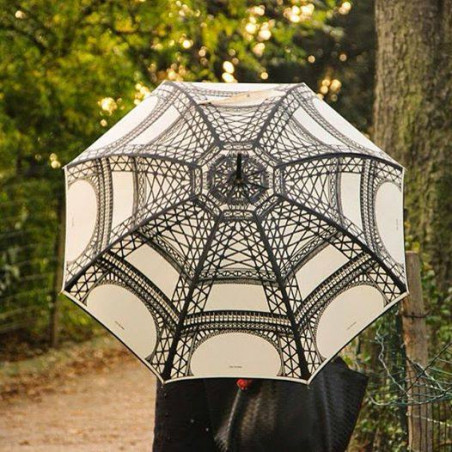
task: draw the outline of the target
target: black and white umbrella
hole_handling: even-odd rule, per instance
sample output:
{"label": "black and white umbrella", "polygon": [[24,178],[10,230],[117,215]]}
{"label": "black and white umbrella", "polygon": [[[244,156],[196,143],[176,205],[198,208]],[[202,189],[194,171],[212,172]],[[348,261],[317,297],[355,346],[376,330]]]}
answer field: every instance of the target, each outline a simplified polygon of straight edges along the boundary
{"label": "black and white umbrella", "polygon": [[103,324],[135,353],[163,382],[202,377],[260,377],[310,382],[320,369],[355,336],[407,293],[404,260],[403,215],[403,167],[373,144],[303,84],[217,84],[164,82],[148,97],[65,168],[67,192],[67,227],[64,293]]}

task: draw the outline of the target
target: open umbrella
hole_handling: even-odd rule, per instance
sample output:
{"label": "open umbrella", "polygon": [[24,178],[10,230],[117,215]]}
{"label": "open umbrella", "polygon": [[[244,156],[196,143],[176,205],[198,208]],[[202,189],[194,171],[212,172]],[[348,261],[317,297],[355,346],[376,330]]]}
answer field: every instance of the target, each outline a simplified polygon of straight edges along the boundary
{"label": "open umbrella", "polygon": [[164,82],[102,137],[65,167],[67,194],[67,227],[64,293],[103,324],[135,353],[163,382],[202,377],[260,377],[310,382],[323,366],[355,336],[407,293],[404,260],[403,218],[403,167],[379,149],[303,84],[223,84]]}

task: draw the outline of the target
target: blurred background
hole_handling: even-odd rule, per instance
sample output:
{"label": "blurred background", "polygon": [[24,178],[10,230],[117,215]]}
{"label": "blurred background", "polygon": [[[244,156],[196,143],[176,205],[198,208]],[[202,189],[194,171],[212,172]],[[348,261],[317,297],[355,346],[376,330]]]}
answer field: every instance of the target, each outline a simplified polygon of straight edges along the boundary
{"label": "blurred background", "polygon": [[[0,362],[7,363],[28,360],[71,344],[97,340],[105,331],[65,297],[60,296],[64,247],[64,180],[62,167],[80,153],[138,103],[163,80],[290,83],[303,82],[407,168],[405,229],[407,249],[417,251],[421,258],[421,277],[428,335],[429,372],[417,374],[417,382],[427,378],[429,409],[419,415],[440,431],[427,430],[437,450],[451,450],[450,388],[452,324],[451,260],[452,256],[452,171],[451,166],[452,70],[452,5],[450,1],[375,2],[371,0],[264,0],[260,1],[192,0],[66,0],[62,2],[44,0],[0,1]],[[409,434],[407,415],[411,405],[405,385],[407,376],[399,313],[395,308],[346,351],[350,364],[375,376],[353,440],[354,450],[399,451],[408,448]]]}

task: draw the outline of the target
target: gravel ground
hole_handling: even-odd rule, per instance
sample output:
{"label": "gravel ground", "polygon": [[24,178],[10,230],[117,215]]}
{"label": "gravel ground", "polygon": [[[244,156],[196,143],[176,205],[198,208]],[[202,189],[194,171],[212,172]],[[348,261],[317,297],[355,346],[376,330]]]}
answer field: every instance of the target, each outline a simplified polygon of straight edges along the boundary
{"label": "gravel ground", "polygon": [[101,365],[74,372],[66,371],[63,377],[53,379],[45,384],[45,390],[36,391],[30,388],[0,402],[0,451],[72,452],[135,451],[151,451],[153,435],[155,392],[156,379],[141,363],[127,354],[122,354],[109,362],[103,361]]}

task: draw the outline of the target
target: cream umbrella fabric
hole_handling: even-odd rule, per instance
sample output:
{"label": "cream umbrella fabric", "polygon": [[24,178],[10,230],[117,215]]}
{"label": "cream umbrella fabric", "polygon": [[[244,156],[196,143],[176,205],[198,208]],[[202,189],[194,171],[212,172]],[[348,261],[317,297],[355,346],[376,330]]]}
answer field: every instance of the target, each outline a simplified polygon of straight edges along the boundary
{"label": "cream umbrella fabric", "polygon": [[403,168],[316,96],[305,84],[223,84],[164,82],[134,109],[65,168],[67,197],[67,226],[64,293],[103,324],[146,364],[163,382],[202,377],[265,377],[308,383],[333,356],[370,323],[407,294],[404,260],[403,216]]}

